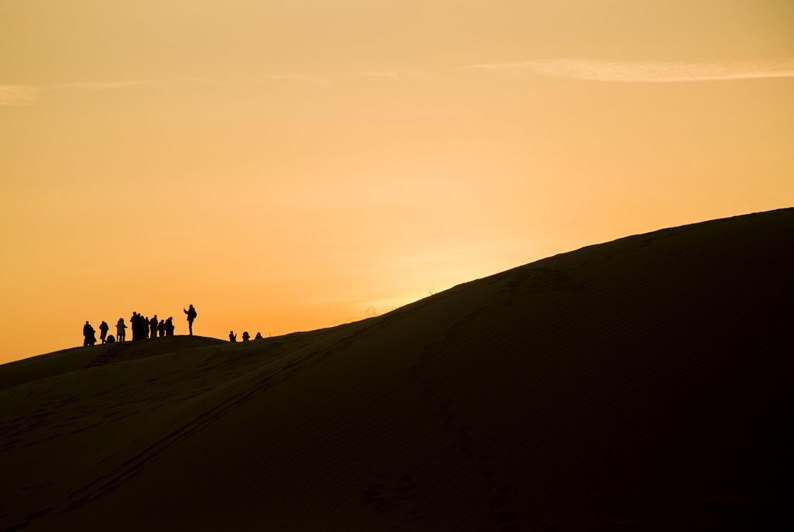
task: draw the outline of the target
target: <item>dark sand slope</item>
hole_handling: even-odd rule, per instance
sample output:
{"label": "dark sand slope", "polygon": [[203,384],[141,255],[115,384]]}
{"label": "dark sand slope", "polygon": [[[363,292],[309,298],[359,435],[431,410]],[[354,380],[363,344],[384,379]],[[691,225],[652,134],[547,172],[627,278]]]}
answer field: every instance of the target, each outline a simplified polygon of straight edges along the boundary
{"label": "dark sand slope", "polygon": [[665,230],[578,250],[460,286],[378,318],[344,326],[236,345],[185,337],[147,342],[129,354],[77,349],[0,367],[0,504],[0,529],[45,531],[140,530],[326,531],[771,530],[792,525],[792,399],[794,307],[794,208]]}

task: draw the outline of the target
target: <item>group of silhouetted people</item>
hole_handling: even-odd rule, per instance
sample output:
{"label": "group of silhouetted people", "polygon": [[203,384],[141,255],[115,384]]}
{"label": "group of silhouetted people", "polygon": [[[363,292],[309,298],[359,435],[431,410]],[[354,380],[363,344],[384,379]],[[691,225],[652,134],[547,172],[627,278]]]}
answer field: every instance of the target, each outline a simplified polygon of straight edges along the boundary
{"label": "group of silhouetted people", "polygon": [[[174,335],[175,328],[172,317],[159,321],[156,314],[150,319],[134,311],[129,323],[132,331],[132,340],[136,341],[151,338],[170,336]],[[126,331],[128,327],[123,318],[119,318],[116,324],[116,337],[107,334],[110,326],[103,320],[99,326],[100,332],[100,339],[102,344],[126,341]],[[96,344],[96,332],[87,320],[83,328],[84,346],[92,346]],[[192,303],[187,310],[183,309],[187,317],[190,335],[192,335],[193,322],[198,315]]]}
{"label": "group of silhouetted people", "polygon": [[[92,346],[97,342],[94,329],[87,320],[83,327],[84,346]],[[107,335],[109,328],[108,324],[104,321],[102,321],[99,327],[100,331],[100,339],[102,344],[109,343],[114,343],[116,340],[113,335]]]}
{"label": "group of silhouetted people", "polygon": [[[173,316],[163,320],[159,320],[156,314],[150,319],[134,311],[129,321],[132,332],[132,341],[170,336],[174,336],[175,327],[173,323]],[[126,331],[128,327],[123,318],[119,318],[116,324],[116,337],[107,334],[110,326],[103,320],[99,327],[101,344],[126,341]],[[96,332],[87,320],[83,328],[84,346],[92,346],[96,344]],[[188,309],[183,309],[188,321],[189,333],[192,337],[193,331],[193,323],[198,315],[192,303]],[[237,335],[231,330],[229,336],[229,342],[237,342]],[[246,330],[242,335],[242,342],[250,341],[250,335]],[[254,340],[264,339],[261,333],[257,332]]]}
{"label": "group of silhouetted people", "polygon": [[[230,331],[229,336],[229,341],[232,342],[237,342],[237,335],[232,331]],[[245,330],[242,335],[242,340],[245,341],[249,341],[250,337],[249,333]],[[261,339],[264,337],[258,331],[255,337],[255,340]]]}
{"label": "group of silhouetted people", "polygon": [[[175,328],[172,316],[164,320],[158,320],[156,313],[151,319],[134,312],[130,320],[133,341],[150,338],[173,336]],[[120,318],[117,327],[119,335],[121,335],[121,331],[126,329],[122,318]]]}

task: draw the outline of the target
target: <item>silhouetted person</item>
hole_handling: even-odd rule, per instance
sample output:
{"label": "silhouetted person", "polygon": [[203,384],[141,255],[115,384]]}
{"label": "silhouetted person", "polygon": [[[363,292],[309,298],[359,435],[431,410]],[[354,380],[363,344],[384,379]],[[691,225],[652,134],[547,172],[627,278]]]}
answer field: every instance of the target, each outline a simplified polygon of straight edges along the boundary
{"label": "silhouetted person", "polygon": [[232,342],[236,342],[236,335],[232,332],[234,331],[230,331],[229,337],[229,341]]}
{"label": "silhouetted person", "polygon": [[157,317],[157,315],[154,315],[149,322],[150,333],[150,337],[151,339],[155,339],[157,337],[157,333],[159,321]]}
{"label": "silhouetted person", "polygon": [[245,342],[249,341],[250,337],[249,333],[247,331],[244,331],[243,335],[242,333],[242,340]]}
{"label": "silhouetted person", "polygon": [[113,335],[109,335],[107,338],[106,343],[110,344],[111,343],[115,343],[116,341]]}
{"label": "silhouetted person", "polygon": [[256,340],[260,339],[264,339],[263,338],[260,332],[257,332],[257,333],[254,339]]}
{"label": "silhouetted person", "polygon": [[96,342],[95,331],[87,320],[83,328],[84,342],[84,346],[93,346]]}
{"label": "silhouetted person", "polygon": [[141,339],[141,329],[140,325],[141,319],[140,315],[136,312],[132,312],[134,313],[130,319],[130,324],[132,331],[132,340],[136,341]]}
{"label": "silhouetted person", "polygon": [[148,326],[146,318],[139,314],[136,311],[131,319],[133,332],[133,340],[138,341],[146,338],[148,330]]}
{"label": "silhouetted person", "polygon": [[173,317],[169,317],[165,322],[165,328],[166,336],[174,336],[174,333],[175,327],[173,323]]}
{"label": "silhouetted person", "polygon": [[165,335],[165,321],[161,320],[157,326],[158,337],[164,337]]}
{"label": "silhouetted person", "polygon": [[141,338],[144,339],[148,339],[149,337],[149,318],[144,316],[141,321]]}
{"label": "silhouetted person", "polygon": [[189,333],[192,337],[193,334],[192,327],[193,322],[197,316],[197,312],[191,303],[188,310],[182,309],[187,316],[187,320],[189,325]]}
{"label": "silhouetted person", "polygon": [[100,333],[100,339],[102,344],[106,343],[106,338],[109,327],[107,323],[103,320],[100,325],[99,327]]}
{"label": "silhouetted person", "polygon": [[117,333],[117,337],[119,342],[124,342],[126,338],[126,330],[127,326],[124,322],[123,318],[119,318],[119,319],[116,325]]}

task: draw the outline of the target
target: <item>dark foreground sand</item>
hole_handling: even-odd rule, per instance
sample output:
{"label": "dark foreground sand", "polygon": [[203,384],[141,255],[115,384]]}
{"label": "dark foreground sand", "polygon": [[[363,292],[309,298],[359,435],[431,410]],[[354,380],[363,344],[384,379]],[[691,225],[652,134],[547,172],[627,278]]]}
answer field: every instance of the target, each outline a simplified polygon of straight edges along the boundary
{"label": "dark foreground sand", "polygon": [[793,525],[792,404],[794,365],[794,208],[655,232],[578,250],[457,287],[377,318],[339,327],[240,344],[185,337],[57,352],[0,367],[0,530],[63,531],[404,531],[783,530]]}

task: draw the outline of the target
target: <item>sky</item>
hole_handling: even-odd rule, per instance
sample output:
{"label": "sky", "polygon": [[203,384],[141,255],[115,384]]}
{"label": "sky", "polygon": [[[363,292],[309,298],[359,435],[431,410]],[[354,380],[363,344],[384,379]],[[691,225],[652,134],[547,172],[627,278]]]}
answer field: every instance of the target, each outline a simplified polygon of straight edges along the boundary
{"label": "sky", "polygon": [[230,330],[268,336],[341,324],[385,312],[458,284],[587,245],[670,226],[794,205],[794,3],[789,0],[505,0],[136,0],[0,0],[0,363],[82,344],[82,323],[128,321],[132,312],[175,318],[177,335],[188,331],[182,309],[193,303],[197,309],[196,334],[225,338]]}

